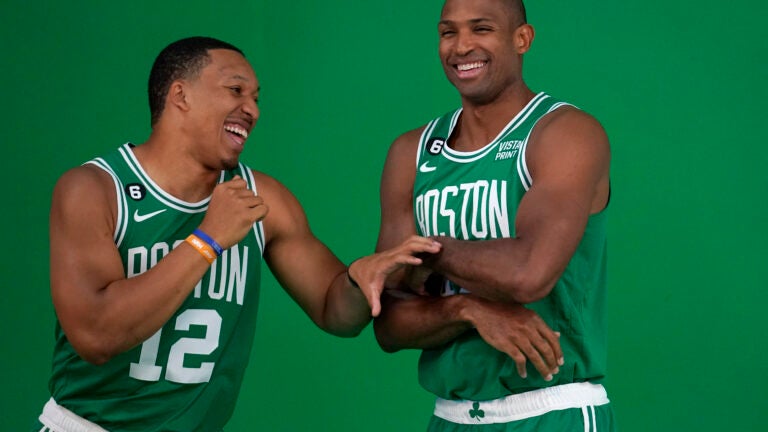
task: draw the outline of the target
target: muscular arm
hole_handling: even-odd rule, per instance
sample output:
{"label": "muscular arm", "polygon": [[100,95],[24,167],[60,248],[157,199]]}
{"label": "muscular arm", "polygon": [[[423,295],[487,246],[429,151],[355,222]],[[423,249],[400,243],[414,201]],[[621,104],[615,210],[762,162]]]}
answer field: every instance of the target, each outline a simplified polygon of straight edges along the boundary
{"label": "muscular arm", "polygon": [[534,183],[521,200],[515,222],[515,237],[475,242],[437,237],[444,246],[441,254],[427,265],[473,293],[488,299],[526,304],[539,300],[548,294],[562,274],[580,241],[590,215],[603,209],[608,199],[608,171],[610,155],[608,141],[603,129],[591,116],[572,108],[563,108],[543,118],[534,130],[529,142],[527,161]]}
{"label": "muscular arm", "polygon": [[[113,239],[115,224],[116,199],[113,181],[105,172],[95,167],[87,165],[69,171],[59,180],[54,190],[50,218],[51,290],[54,306],[62,327],[74,349],[87,361],[98,364],[141,343],[157,331],[175,312],[209,267],[208,262],[194,249],[185,243],[178,246],[152,268],[140,275],[127,279],[119,253]],[[216,213],[217,204],[225,211],[230,226],[222,230],[208,214],[200,228],[206,230],[225,247],[231,246],[234,237],[244,235],[248,225],[266,211],[263,207],[256,209],[253,194],[242,196],[239,190],[231,192],[238,197],[219,197],[229,185],[218,187],[212,199],[210,212]],[[248,203],[240,210],[234,202],[242,198]]]}
{"label": "muscular arm", "polygon": [[364,257],[356,261],[349,270],[360,287],[353,286],[347,276],[347,268],[310,230],[306,216],[299,203],[290,191],[271,177],[257,173],[259,192],[270,205],[270,216],[264,221],[267,240],[265,258],[275,276],[288,293],[320,328],[335,335],[351,337],[357,335],[379,311],[379,297],[387,275],[403,265],[418,265],[422,261],[412,255],[419,252],[437,252],[440,246],[427,238],[410,238],[400,245],[378,254]]}
{"label": "muscular arm", "polygon": [[[512,356],[523,376],[525,360],[521,352],[533,362],[544,377],[557,372],[557,365],[562,363],[562,352],[554,334],[536,314],[520,305],[540,298],[547,294],[561,274],[580,239],[590,213],[602,209],[607,199],[608,144],[601,127],[590,117],[576,110],[563,110],[563,114],[546,118],[534,134],[528,156],[528,164],[534,178],[534,185],[521,202],[516,221],[517,238],[470,242],[438,237],[444,249],[429,263],[433,270],[469,289],[474,294],[440,299],[417,297],[407,299],[389,298],[381,317],[375,321],[376,336],[381,346],[389,351],[405,348],[431,348],[449,342],[469,328],[476,328],[485,341]],[[378,248],[384,248],[415,231],[412,203],[416,150],[420,131],[413,131],[399,138],[391,148],[382,178],[382,222]],[[524,275],[509,275],[515,271],[504,272],[508,277],[498,278],[498,268],[511,268]]]}

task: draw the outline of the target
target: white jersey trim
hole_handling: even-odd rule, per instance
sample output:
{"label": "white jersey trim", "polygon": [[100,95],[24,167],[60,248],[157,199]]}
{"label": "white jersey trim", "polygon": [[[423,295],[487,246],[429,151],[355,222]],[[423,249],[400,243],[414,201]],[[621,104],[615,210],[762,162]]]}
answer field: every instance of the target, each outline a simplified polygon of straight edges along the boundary
{"label": "white jersey trim", "polygon": [[418,146],[416,156],[416,167],[418,167],[421,160],[421,156],[423,152],[426,148],[426,143],[428,139],[431,135],[438,122],[438,119],[434,119],[428,123],[421,135]]}
{"label": "white jersey trim", "polygon": [[[195,203],[186,202],[175,197],[165,191],[151,179],[151,177],[146,173],[128,144],[124,144],[119,150],[126,162],[128,166],[142,181],[146,183],[148,191],[159,201],[169,207],[182,212],[189,213],[199,213],[207,210],[207,206],[210,200],[210,196],[202,200]],[[223,180],[224,171],[221,172],[219,182]]]}
{"label": "white jersey trim", "polygon": [[[258,244],[262,257],[264,253],[265,243],[265,237],[263,225],[263,221],[258,221],[253,224],[253,229],[254,235]],[[251,188],[255,195],[258,195],[257,187],[253,173],[250,169],[241,163],[240,164],[240,169],[243,176],[251,186]]]}
{"label": "white jersey trim", "polygon": [[[483,158],[495,148],[503,137],[507,135],[523,124],[542,102],[550,97],[546,93],[540,92],[519,112],[514,116],[491,142],[479,149],[469,152],[463,152],[454,150],[446,145],[442,154],[448,159],[454,162],[463,163],[469,163]],[[459,116],[463,109],[459,109],[452,120],[448,135],[451,136],[453,132]]]}
{"label": "white jersey trim", "polygon": [[117,212],[115,228],[113,235],[113,240],[118,247],[121,245],[127,229],[129,215],[128,214],[128,208],[127,199],[123,190],[124,186],[116,174],[103,158],[97,158],[96,159],[86,162],[86,164],[91,164],[101,169],[106,172],[112,177],[116,193],[116,201]]}
{"label": "white jersey trim", "polygon": [[544,116],[563,106],[573,106],[563,102],[559,102],[552,105],[545,114],[541,116],[531,128],[522,145],[521,153],[517,161],[517,168],[521,183],[527,192],[532,186],[533,180],[527,165],[527,147],[529,142],[530,136],[536,125]]}

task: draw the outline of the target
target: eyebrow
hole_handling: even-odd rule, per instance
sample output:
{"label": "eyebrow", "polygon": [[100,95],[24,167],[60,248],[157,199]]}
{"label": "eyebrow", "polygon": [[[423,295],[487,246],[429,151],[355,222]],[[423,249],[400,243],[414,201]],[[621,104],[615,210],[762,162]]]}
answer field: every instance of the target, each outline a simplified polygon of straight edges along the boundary
{"label": "eyebrow", "polygon": [[[233,79],[246,82],[250,82],[250,81],[247,77],[237,74],[232,76],[231,75],[230,79]],[[259,85],[254,92],[254,94],[258,93],[261,91],[261,87]]]}
{"label": "eyebrow", "polygon": [[[483,22],[492,22],[494,21],[490,18],[486,18],[483,17],[479,18],[474,18],[466,21],[469,23],[472,24],[477,24]],[[449,20],[440,20],[438,24],[439,25],[455,25],[456,23],[455,21]]]}

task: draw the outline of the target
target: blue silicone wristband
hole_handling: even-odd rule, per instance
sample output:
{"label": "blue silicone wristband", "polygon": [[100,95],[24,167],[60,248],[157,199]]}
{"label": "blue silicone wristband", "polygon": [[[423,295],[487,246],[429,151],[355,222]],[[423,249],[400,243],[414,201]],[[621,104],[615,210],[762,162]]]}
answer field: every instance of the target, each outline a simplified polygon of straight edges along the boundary
{"label": "blue silicone wristband", "polygon": [[223,253],[223,249],[218,243],[205,233],[199,229],[195,229],[192,233],[208,244],[212,247],[218,256],[219,256]]}

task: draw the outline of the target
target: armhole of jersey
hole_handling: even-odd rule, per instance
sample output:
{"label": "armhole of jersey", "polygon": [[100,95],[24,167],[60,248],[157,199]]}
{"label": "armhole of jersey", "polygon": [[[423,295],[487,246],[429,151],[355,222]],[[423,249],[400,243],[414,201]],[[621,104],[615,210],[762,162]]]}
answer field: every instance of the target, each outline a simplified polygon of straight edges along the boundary
{"label": "armhole of jersey", "polygon": [[[246,180],[249,188],[253,191],[255,195],[258,195],[255,179],[252,170],[240,162],[239,166],[242,178]],[[264,250],[265,236],[262,220],[253,224],[253,230],[255,238],[260,249],[260,252],[263,257]]]}
{"label": "armhole of jersey", "polygon": [[562,102],[559,102],[552,105],[547,111],[547,112],[537,119],[532,126],[522,145],[521,151],[517,161],[517,168],[520,180],[526,192],[532,187],[533,180],[527,165],[526,151],[530,136],[535,126],[544,116],[563,106],[574,106],[570,104]]}
{"label": "armhole of jersey", "polygon": [[434,119],[428,123],[421,135],[420,138],[417,150],[416,159],[416,169],[418,170],[419,163],[421,162],[422,155],[426,148],[426,144],[433,131],[437,124],[438,119]]}
{"label": "armhole of jersey", "polygon": [[129,218],[127,200],[125,195],[123,186],[116,174],[105,160],[101,158],[97,158],[85,163],[87,164],[91,164],[105,171],[112,177],[115,188],[116,196],[116,213],[115,230],[113,234],[113,240],[118,247],[120,246],[124,238],[127,229],[128,219]]}

